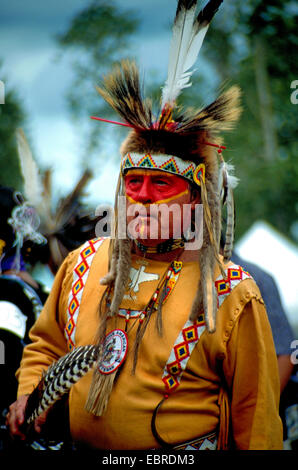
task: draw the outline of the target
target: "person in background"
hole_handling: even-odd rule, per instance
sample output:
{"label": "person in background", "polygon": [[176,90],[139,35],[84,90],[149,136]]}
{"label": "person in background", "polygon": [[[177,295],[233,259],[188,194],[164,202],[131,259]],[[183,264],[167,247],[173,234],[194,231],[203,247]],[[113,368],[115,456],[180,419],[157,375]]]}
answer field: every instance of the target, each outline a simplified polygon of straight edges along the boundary
{"label": "person in background", "polygon": [[272,331],[274,343],[278,360],[281,393],[283,392],[289,380],[293,370],[293,365],[291,361],[291,354],[292,352],[291,345],[294,338],[294,333],[290,325],[282,304],[278,288],[275,281],[272,276],[257,265],[246,260],[241,257],[234,251],[231,258],[232,261],[240,265],[253,276],[254,279],[260,290],[263,300],[264,300],[268,317]]}
{"label": "person in background", "polygon": [[25,261],[30,259],[30,252],[33,244],[45,244],[46,240],[37,230],[39,222],[35,209],[31,207],[24,201],[23,196],[12,188],[0,186],[0,339],[4,347],[4,362],[0,369],[2,389],[0,402],[1,424],[1,429],[4,434],[4,424],[7,411],[12,399],[17,395],[17,381],[15,377],[15,373],[20,363],[24,346],[29,343],[29,331],[37,319],[41,311],[48,294],[43,285],[35,280],[27,269],[28,265]]}
{"label": "person in background", "polygon": [[[22,194],[12,188],[0,186],[0,339],[4,352],[4,364],[1,364],[1,383],[6,384],[2,391],[0,400],[1,424],[0,448],[11,444],[6,430],[5,419],[9,406],[16,396],[17,392],[17,382],[15,374],[20,364],[24,346],[30,342],[29,331],[38,318],[49,293],[49,287],[42,282],[37,281],[34,275],[34,266],[50,267],[51,272],[55,275],[61,264],[70,251],[79,246],[85,241],[95,236],[95,228],[98,218],[85,208],[81,201],[83,189],[91,176],[90,172],[84,172],[78,183],[68,195],[58,201],[52,216],[48,213],[39,214],[24,198]],[[51,445],[53,449],[57,444],[47,442],[47,439],[32,442],[35,449],[43,449]]]}
{"label": "person in background", "polygon": [[[280,390],[281,394],[279,411],[283,424],[283,431],[284,449],[290,450],[297,449],[298,433],[298,388],[297,365],[294,365],[292,358],[293,351],[292,346],[295,336],[282,304],[279,291],[275,281],[273,277],[259,266],[239,256],[234,249],[231,259],[235,264],[239,264],[252,275],[259,288],[266,307],[268,317],[272,331],[277,358],[280,380]],[[222,238],[221,245],[223,247],[224,242]]]}

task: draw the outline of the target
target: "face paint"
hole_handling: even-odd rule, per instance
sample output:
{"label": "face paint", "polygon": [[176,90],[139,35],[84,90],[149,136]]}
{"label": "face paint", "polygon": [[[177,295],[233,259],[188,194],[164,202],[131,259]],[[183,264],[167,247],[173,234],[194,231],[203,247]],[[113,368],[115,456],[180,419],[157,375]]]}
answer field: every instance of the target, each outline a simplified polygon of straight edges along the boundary
{"label": "face paint", "polygon": [[131,170],[124,176],[126,196],[130,203],[140,203],[144,205],[167,203],[171,202],[180,197],[189,193],[189,183],[181,177],[157,170]]}

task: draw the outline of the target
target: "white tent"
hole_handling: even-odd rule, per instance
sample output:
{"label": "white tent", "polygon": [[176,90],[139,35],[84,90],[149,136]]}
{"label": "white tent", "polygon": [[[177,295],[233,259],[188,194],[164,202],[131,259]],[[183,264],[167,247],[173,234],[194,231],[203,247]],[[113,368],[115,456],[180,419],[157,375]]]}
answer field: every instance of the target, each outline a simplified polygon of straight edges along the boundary
{"label": "white tent", "polygon": [[296,333],[298,332],[298,277],[297,273],[298,269],[298,246],[293,243],[264,221],[256,221],[246,233],[235,245],[235,250],[241,257],[258,265],[273,276],[277,284],[280,294],[282,302],[290,323]]}

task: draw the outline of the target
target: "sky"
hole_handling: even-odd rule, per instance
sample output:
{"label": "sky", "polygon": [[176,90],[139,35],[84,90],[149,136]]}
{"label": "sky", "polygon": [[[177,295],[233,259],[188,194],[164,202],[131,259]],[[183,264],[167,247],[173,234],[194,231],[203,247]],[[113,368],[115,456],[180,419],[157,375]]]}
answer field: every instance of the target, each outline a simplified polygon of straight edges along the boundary
{"label": "sky", "polygon": [[[51,0],[51,2],[42,2],[38,0],[12,0],[2,3],[0,18],[0,57],[3,61],[3,71],[8,80],[5,86],[16,89],[28,116],[27,126],[34,156],[42,167],[50,165],[54,170],[54,183],[58,194],[63,194],[72,187],[79,177],[79,147],[80,143],[67,108],[66,93],[73,77],[70,60],[65,54],[58,60],[59,51],[55,36],[66,31],[72,18],[87,5],[85,0]],[[167,68],[167,57],[170,38],[170,25],[175,14],[176,0],[128,0],[124,3],[120,0],[114,0],[115,5],[127,9],[134,9],[140,20],[140,26],[134,52],[144,69],[152,67],[161,68],[165,76]],[[113,203],[118,167],[113,159],[102,165],[100,174],[97,173],[88,188],[89,198],[92,203],[101,202]]]}

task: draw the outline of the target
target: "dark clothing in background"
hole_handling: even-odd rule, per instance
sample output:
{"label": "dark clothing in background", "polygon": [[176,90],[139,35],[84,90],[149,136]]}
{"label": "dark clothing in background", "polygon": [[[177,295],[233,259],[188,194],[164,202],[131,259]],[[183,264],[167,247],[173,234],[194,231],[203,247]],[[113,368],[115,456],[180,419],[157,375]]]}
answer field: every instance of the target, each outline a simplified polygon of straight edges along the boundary
{"label": "dark clothing in background", "polygon": [[5,422],[5,418],[9,405],[16,400],[17,386],[17,381],[15,375],[16,371],[19,367],[22,356],[24,346],[29,343],[29,338],[28,333],[36,320],[48,295],[41,286],[36,290],[18,277],[14,275],[0,275],[0,338],[3,356],[1,359],[0,372],[0,377],[2,386],[0,402],[0,416],[1,424]]}
{"label": "dark clothing in background", "polygon": [[266,307],[267,312],[272,331],[275,346],[277,355],[289,355],[292,353],[291,344],[294,339],[294,334],[282,305],[279,292],[273,277],[258,266],[241,258],[234,252],[232,256],[232,261],[241,266],[251,274],[259,288]]}
{"label": "dark clothing in background", "polygon": [[[273,277],[256,265],[240,258],[237,254],[233,253],[232,257],[232,261],[240,265],[251,274],[259,288],[266,306],[268,317],[271,327],[277,355],[292,355],[293,351],[291,346],[294,340],[294,334],[288,320],[285,312],[281,303],[279,292]],[[296,363],[289,381],[281,395],[280,404],[280,415],[283,423],[284,435],[284,448],[288,450],[298,450],[298,368]]]}

